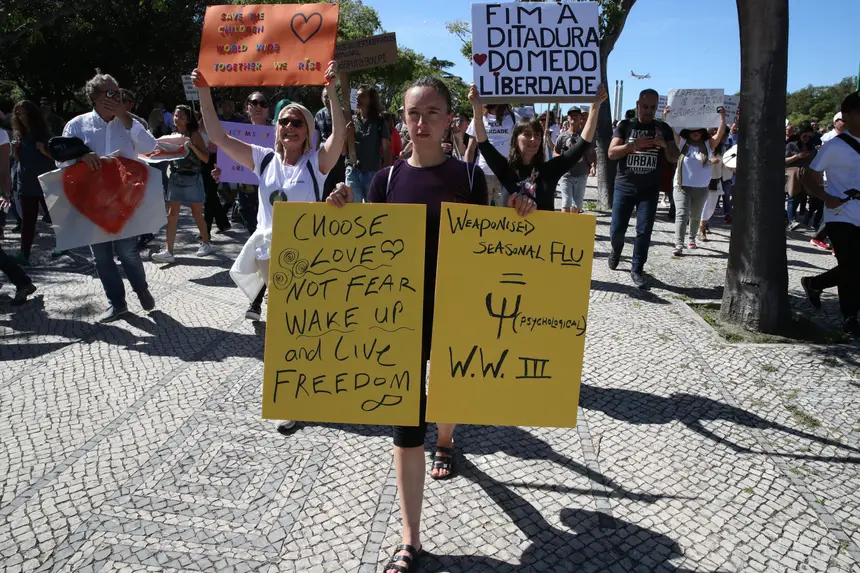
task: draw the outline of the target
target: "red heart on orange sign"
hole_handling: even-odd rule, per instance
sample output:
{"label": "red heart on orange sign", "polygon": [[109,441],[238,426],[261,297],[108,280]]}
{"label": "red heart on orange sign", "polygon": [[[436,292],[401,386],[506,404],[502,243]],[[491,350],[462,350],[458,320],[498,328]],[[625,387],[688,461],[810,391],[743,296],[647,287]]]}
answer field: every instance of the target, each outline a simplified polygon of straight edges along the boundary
{"label": "red heart on orange sign", "polygon": [[480,66],[481,66],[486,62],[487,58],[487,54],[476,54],[473,56],[473,60]]}
{"label": "red heart on orange sign", "polygon": [[63,171],[63,190],[70,203],[83,215],[109,234],[118,234],[131,218],[139,206],[145,194],[149,175],[147,167],[139,162],[125,158],[101,159],[101,169],[92,172],[84,163],[75,164]]}

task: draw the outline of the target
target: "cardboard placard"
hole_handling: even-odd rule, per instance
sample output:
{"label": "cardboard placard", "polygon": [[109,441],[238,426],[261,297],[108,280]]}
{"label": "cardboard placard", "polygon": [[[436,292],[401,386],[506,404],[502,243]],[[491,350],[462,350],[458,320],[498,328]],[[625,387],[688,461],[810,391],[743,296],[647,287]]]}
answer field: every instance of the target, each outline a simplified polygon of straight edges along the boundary
{"label": "cardboard placard", "polygon": [[56,249],[65,250],[138,236],[149,233],[158,233],[167,223],[161,172],[141,162],[122,157],[109,159],[101,158],[101,169],[92,171],[83,163],[77,163],[66,168],[49,172],[38,177],[44,193],[56,238]]}
{"label": "cardboard placard", "polygon": [[394,64],[398,61],[396,33],[389,33],[338,44],[335,48],[335,58],[339,71],[347,73]]}
{"label": "cardboard placard", "polygon": [[481,101],[489,103],[520,101],[563,102],[595,102],[600,78],[598,3],[584,2],[559,4],[550,2],[525,4],[512,2],[489,4],[472,4],[473,76]]}
{"label": "cardboard placard", "polygon": [[596,219],[592,216],[538,211],[523,219],[512,209],[445,203],[442,207],[427,414],[429,422],[524,426],[575,427],[586,332]]}
{"label": "cardboard placard", "polygon": [[740,96],[728,95],[724,95],[724,107],[726,111],[726,120],[727,126],[731,126],[731,124],[739,118],[740,106]]}
{"label": "cardboard placard", "polygon": [[270,264],[262,410],[263,418],[358,424],[418,425],[421,376],[426,206],[422,205],[350,204],[340,209],[326,204],[277,202],[274,207],[274,222]]}
{"label": "cardboard placard", "polygon": [[522,106],[514,108],[513,110],[516,115],[520,117],[535,117],[536,113],[535,114],[535,109],[533,105],[525,105],[527,106]]}
{"label": "cardboard placard", "polygon": [[188,101],[199,101],[199,95],[196,86],[194,86],[192,79],[190,75],[182,75],[181,78],[185,95]]}
{"label": "cardboard placard", "polygon": [[664,112],[666,107],[668,103],[668,96],[664,95],[658,95],[658,103],[655,118],[663,120],[664,116]]}
{"label": "cardboard placard", "polygon": [[325,85],[325,72],[329,62],[333,59],[338,23],[339,5],[320,3],[297,5],[230,5],[210,6],[206,10],[198,65],[210,86],[272,86]]}
{"label": "cardboard placard", "polygon": [[716,110],[724,105],[724,89],[673,89],[668,92],[668,105],[670,109],[670,114],[665,120],[674,130],[719,127],[721,120],[721,114]]}
{"label": "cardboard placard", "polygon": [[[247,143],[274,149],[274,126],[268,125],[257,125],[232,122],[222,122],[222,126],[228,135]],[[253,185],[259,185],[259,179],[253,171],[236,162],[219,147],[217,151],[217,164],[221,171],[220,181],[226,183],[237,183]]]}

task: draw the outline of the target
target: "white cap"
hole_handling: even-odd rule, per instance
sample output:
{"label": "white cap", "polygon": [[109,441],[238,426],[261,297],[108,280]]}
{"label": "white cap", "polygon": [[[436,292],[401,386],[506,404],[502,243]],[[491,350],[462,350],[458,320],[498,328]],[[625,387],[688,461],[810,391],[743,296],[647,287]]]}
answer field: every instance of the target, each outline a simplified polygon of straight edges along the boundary
{"label": "white cap", "polygon": [[833,121],[833,123],[835,123],[840,120],[842,120],[842,115],[841,111],[835,115]]}

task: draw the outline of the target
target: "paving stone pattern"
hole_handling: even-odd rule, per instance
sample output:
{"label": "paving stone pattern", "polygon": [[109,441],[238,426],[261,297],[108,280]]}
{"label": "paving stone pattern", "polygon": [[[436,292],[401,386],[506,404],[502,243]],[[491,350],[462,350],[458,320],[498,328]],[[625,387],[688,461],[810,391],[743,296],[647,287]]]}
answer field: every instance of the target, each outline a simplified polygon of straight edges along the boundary
{"label": "paving stone pattern", "polygon": [[[179,239],[179,264],[165,267],[146,262],[146,272],[159,309],[146,316],[130,292],[131,317],[109,325],[92,324],[107,302],[85,249],[50,260],[51,231],[40,223],[41,236],[30,272],[40,288],[37,297],[19,312],[8,308],[9,286],[0,291],[0,568],[9,572],[229,571],[369,573],[380,569],[399,540],[400,521],[388,428],[305,424],[285,438],[259,416],[264,326],[243,320],[247,302],[229,280],[228,269],[246,235],[239,231],[215,236],[215,255],[206,259],[194,258],[194,225],[184,217]],[[674,230],[661,209],[648,268],[656,286],[649,292],[635,291],[628,274],[634,224],[629,231],[625,256],[617,273],[606,269],[610,217],[600,215],[578,429],[462,426],[457,432],[460,475],[447,483],[427,480],[424,517],[425,572],[686,571],[860,572],[860,365],[857,346],[724,344],[684,302],[721,297],[730,229],[715,223],[712,240],[679,260],[670,256]],[[834,258],[808,245],[809,233],[791,232],[788,250],[792,305],[826,324],[839,325],[836,293],[825,293],[823,311],[811,312],[799,288],[799,277],[832,267]],[[14,253],[18,236],[7,231],[3,248]],[[436,436],[428,433],[428,453]]]}

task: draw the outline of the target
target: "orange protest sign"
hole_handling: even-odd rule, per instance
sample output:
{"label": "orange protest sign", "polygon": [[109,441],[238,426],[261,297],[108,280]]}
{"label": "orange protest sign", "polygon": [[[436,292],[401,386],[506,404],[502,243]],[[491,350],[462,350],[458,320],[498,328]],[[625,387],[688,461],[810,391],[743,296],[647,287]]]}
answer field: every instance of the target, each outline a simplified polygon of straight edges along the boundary
{"label": "orange protest sign", "polygon": [[206,11],[198,65],[210,86],[263,86],[324,85],[326,68],[333,59],[338,25],[338,5],[321,3],[297,5],[229,5],[209,6]]}

